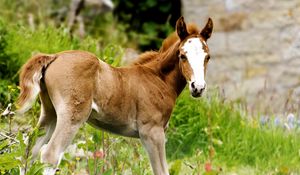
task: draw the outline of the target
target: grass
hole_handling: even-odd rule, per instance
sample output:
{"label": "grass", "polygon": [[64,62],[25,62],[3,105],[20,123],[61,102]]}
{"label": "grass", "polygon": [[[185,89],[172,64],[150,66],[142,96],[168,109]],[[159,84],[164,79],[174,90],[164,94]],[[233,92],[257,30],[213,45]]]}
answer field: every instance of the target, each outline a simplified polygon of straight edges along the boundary
{"label": "grass", "polygon": [[[281,128],[261,126],[258,121],[254,118],[249,119],[236,106],[235,102],[227,102],[213,92],[208,92],[208,96],[196,101],[190,97],[188,91],[184,91],[178,100],[172,116],[170,125],[167,135],[168,140],[167,143],[168,161],[171,174],[200,174],[205,173],[205,164],[209,162],[212,166],[214,171],[223,174],[235,173],[240,174],[296,174],[300,173],[300,137],[298,132],[289,132]],[[85,126],[81,128],[73,143],[84,150],[84,156],[78,156],[74,153],[66,153],[64,158],[60,167],[62,174],[69,174],[73,172],[80,174],[82,173],[131,174],[143,175],[146,174],[151,174],[151,170],[147,155],[138,140],[108,134],[93,128],[86,124]],[[21,147],[16,143],[10,149],[10,154],[3,153],[9,161],[11,156],[22,156],[26,155],[27,146],[23,142],[18,133],[12,136],[20,141]],[[24,159],[8,170],[1,166],[3,159],[0,159],[0,171],[12,174],[19,172],[16,168],[24,164]],[[38,114],[38,107],[27,116],[32,118],[32,114]],[[94,154],[99,151],[105,155],[96,158]],[[5,125],[7,130],[7,121],[3,120],[0,122]],[[36,133],[37,132],[29,128],[29,133]],[[32,124],[36,122],[36,120],[31,120]],[[43,166],[37,163],[36,167]]]}
{"label": "grass", "polygon": [[55,53],[67,50],[83,50],[92,52],[100,58],[113,65],[118,65],[123,53],[123,49],[120,45],[112,44],[111,43],[117,42],[118,38],[113,36],[105,38],[112,42],[109,44],[103,45],[103,38],[100,40],[96,38],[87,37],[83,39],[73,36],[64,28],[57,28],[49,26],[47,28],[42,26],[33,31],[19,24],[14,25],[5,23],[0,19],[0,94],[0,107],[7,106],[8,103],[12,103],[14,99],[11,96],[9,87],[17,85],[20,67],[32,56],[38,53]]}
{"label": "grass", "polygon": [[[113,63],[116,58],[120,58],[122,55],[122,49],[117,45],[111,44],[103,46],[99,43],[97,39],[93,39],[89,37],[82,39],[77,38],[71,36],[69,32],[63,28],[56,28],[52,27],[44,28],[42,27],[34,31],[31,31],[24,27],[20,26],[9,26],[4,29],[4,23],[1,27],[1,21],[0,22],[0,39],[2,39],[5,44],[0,50],[6,56],[0,57],[1,64],[0,65],[6,72],[3,71],[3,77],[5,78],[18,77],[13,76],[24,63],[33,55],[39,53],[55,53],[67,50],[84,50],[89,51],[95,54],[100,58],[109,62],[109,63]],[[5,31],[1,36],[1,28]]]}
{"label": "grass", "polygon": [[[287,174],[293,172],[300,173],[300,139],[299,132],[295,131],[290,132],[286,130],[272,126],[264,126],[260,125],[258,119],[254,116],[247,116],[242,110],[237,108],[239,105],[234,102],[226,102],[220,97],[210,94],[210,97],[195,101],[189,97],[188,93],[184,92],[181,97],[177,102],[177,106],[174,111],[169,130],[167,147],[169,158],[172,160],[184,158],[189,156],[192,157],[200,151],[203,157],[200,162],[203,164],[207,161],[212,158],[212,162],[215,162],[216,166],[223,167],[224,171],[230,171],[246,167],[256,174],[262,174],[279,172],[283,171]],[[214,155],[211,155],[210,146],[213,146]],[[209,120],[211,120],[210,125],[210,129],[208,128]],[[211,133],[208,133],[209,129]]]}

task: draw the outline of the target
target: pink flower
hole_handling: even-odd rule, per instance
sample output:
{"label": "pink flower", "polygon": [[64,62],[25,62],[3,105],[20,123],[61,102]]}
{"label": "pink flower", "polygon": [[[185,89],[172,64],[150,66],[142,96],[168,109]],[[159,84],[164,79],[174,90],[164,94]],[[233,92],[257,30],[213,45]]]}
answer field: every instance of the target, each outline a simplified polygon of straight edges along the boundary
{"label": "pink flower", "polygon": [[98,150],[94,152],[93,155],[95,159],[97,158],[101,158],[100,159],[104,158],[104,152],[102,150]]}
{"label": "pink flower", "polygon": [[205,171],[208,172],[212,171],[212,167],[211,163],[207,162],[206,164],[205,162]]}

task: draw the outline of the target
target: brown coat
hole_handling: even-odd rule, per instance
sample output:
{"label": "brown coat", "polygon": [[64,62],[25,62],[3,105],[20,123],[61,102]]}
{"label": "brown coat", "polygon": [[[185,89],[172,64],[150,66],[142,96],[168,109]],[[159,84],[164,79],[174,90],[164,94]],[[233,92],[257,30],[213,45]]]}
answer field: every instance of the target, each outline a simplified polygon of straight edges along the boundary
{"label": "brown coat", "polygon": [[18,102],[20,109],[18,111],[22,113],[28,110],[38,94],[41,101],[41,114],[38,125],[42,128],[46,129],[46,135],[40,138],[33,149],[34,156],[36,156],[41,148],[41,158],[42,162],[50,163],[58,166],[61,155],[72,139],[83,122],[87,122],[93,126],[99,128],[118,134],[126,136],[140,138],[149,154],[154,174],[168,174],[165,153],[165,137],[164,133],[177,97],[186,85],[186,79],[183,68],[189,65],[181,66],[178,56],[181,46],[186,39],[181,36],[187,36],[200,37],[198,29],[195,25],[188,25],[188,32],[182,17],[177,24],[177,32],[180,38],[175,33],[167,38],[158,52],[147,52],[141,55],[134,64],[124,67],[113,67],[100,60],[93,54],[83,51],[65,51],[60,53],[49,55],[42,54],[33,57],[23,66],[20,77],[20,81],[21,93]]}

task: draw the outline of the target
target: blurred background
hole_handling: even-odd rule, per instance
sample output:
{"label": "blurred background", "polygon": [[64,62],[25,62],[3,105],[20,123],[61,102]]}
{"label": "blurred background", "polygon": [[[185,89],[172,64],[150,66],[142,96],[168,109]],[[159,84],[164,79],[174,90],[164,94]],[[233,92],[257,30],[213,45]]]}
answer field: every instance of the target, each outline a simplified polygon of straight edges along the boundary
{"label": "blurred background", "polygon": [[[228,99],[245,101],[249,111],[262,110],[266,113],[279,113],[298,112],[300,104],[299,100],[300,92],[300,48],[300,0],[268,0],[264,1],[246,0],[213,0],[209,1],[201,0],[147,0],[143,1],[135,0],[128,1],[116,0],[67,0],[63,1],[55,0],[34,0],[20,1],[0,0],[0,17],[2,25],[0,29],[3,34],[11,25],[17,33],[10,35],[15,39],[22,28],[27,27],[33,32],[37,33],[45,28],[58,28],[57,32],[66,34],[73,38],[77,38],[79,42],[91,38],[95,39],[98,50],[109,44],[116,44],[125,49],[121,63],[125,64],[135,59],[137,54],[146,50],[158,50],[163,39],[174,30],[176,20],[183,14],[187,22],[194,22],[200,26],[204,25],[209,16],[214,20],[214,31],[212,38],[208,41],[212,57],[208,70],[207,79],[208,84],[213,87],[218,86]],[[38,46],[28,48],[28,43],[23,46],[27,53],[19,59],[11,58],[15,64],[8,64],[7,56],[14,55],[2,42],[0,59],[1,63],[0,77],[11,78],[26,59],[36,52],[50,52],[73,48],[69,47],[58,49],[43,49]],[[16,47],[23,42],[11,43]],[[8,33],[6,40],[8,46],[10,41]],[[13,76],[13,82],[17,82],[17,76]]]}

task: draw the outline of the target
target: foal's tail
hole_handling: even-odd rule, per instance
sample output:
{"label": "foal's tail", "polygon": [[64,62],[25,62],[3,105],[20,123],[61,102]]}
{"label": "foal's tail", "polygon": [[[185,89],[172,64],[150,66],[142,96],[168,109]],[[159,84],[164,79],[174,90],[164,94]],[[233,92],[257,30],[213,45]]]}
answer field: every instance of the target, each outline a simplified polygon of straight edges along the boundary
{"label": "foal's tail", "polygon": [[20,75],[20,86],[21,92],[18,98],[17,103],[17,109],[18,107],[17,113],[22,114],[24,113],[32,107],[32,105],[36,99],[41,89],[40,88],[40,81],[47,67],[48,66],[55,60],[57,56],[55,55],[38,54],[29,59],[26,64],[22,67]]}

